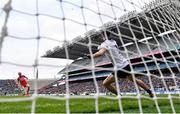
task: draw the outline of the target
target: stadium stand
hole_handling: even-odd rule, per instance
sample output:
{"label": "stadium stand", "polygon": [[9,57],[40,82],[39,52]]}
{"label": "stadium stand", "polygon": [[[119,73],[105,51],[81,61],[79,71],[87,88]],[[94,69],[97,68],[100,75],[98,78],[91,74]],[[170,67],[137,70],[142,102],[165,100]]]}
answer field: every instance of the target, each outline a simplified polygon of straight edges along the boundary
{"label": "stadium stand", "polygon": [[[22,93],[22,92],[21,88],[18,87],[20,86],[18,86],[16,81],[11,79],[6,79],[8,80],[0,80],[0,95],[18,95]],[[48,85],[49,84],[57,80],[53,79],[39,79],[35,81],[34,79],[30,79],[31,80],[28,80],[29,85],[30,83],[30,91],[33,92],[35,88],[35,86],[34,88],[36,81],[37,83],[37,89],[41,88]]]}
{"label": "stadium stand", "polygon": [[[175,13],[168,14],[170,13],[166,11],[168,10],[166,9],[176,8],[176,4],[172,2],[170,6],[168,2],[160,1],[161,2],[157,2],[157,4],[151,4],[147,5],[144,9],[145,12],[142,12],[138,13],[135,11],[130,12],[126,14],[118,19],[118,22],[111,22],[105,23],[101,28],[100,26],[100,30],[91,30],[86,33],[85,34],[83,38],[83,36],[79,36],[74,40],[71,42],[65,42],[65,43],[62,47],[58,47],[58,50],[50,50],[43,56],[45,57],[58,58],[66,58],[65,46],[67,46],[67,48],[69,52],[69,58],[74,60],[80,57],[84,54],[89,52],[88,46],[83,44],[88,44],[88,38],[90,38],[92,43],[92,50],[94,53],[97,49],[98,44],[99,45],[102,40],[100,38],[100,33],[103,32],[102,28],[106,28],[107,31],[111,31],[113,33],[112,38],[112,39],[116,40],[119,46],[121,46],[128,43],[142,40],[143,38],[152,37],[157,37],[157,39],[160,39],[162,34],[168,31],[172,31],[173,33],[172,37],[176,37],[175,40],[177,44],[177,39],[180,39],[175,34],[178,34],[179,31],[175,30],[175,32],[173,26],[179,26],[179,21],[173,18],[172,18],[173,23],[169,20],[165,21],[164,17],[168,16],[165,14],[167,14],[172,17],[174,17]],[[121,37],[117,36],[118,31],[116,27],[117,24],[118,26],[120,31]],[[142,33],[141,27],[139,23],[139,21],[141,22],[143,28],[144,28]],[[164,13],[162,13],[158,11],[159,6]],[[147,22],[149,19],[149,23],[152,28],[150,28]],[[129,23],[131,26],[131,31],[128,25]],[[158,18],[157,18],[160,14],[161,16],[162,17]],[[157,21],[155,23],[154,20],[155,20]],[[121,42],[120,38],[121,39],[123,40]]]}
{"label": "stadium stand", "polygon": [[[117,41],[120,50],[122,54],[130,60],[132,64],[135,71],[142,72],[146,72],[147,69],[145,69],[144,64],[148,65],[148,70],[157,75],[157,77],[151,77],[154,88],[157,92],[167,91],[163,85],[161,76],[157,69],[157,66],[153,59],[153,57],[157,59],[157,63],[163,73],[167,78],[164,79],[168,86],[169,90],[176,89],[180,89],[175,86],[173,81],[167,69],[168,65],[179,78],[179,74],[177,71],[177,65],[180,66],[179,51],[178,47],[180,38],[179,30],[174,30],[173,26],[179,26],[179,20],[173,19],[173,24],[170,20],[166,20],[162,17],[167,15],[174,17],[174,13],[168,14],[167,9],[176,7],[172,1],[170,6],[168,2],[159,1],[158,3],[152,4],[147,5],[144,9],[145,13],[143,12],[138,13],[134,11],[128,13],[119,18],[118,22],[110,22],[106,23],[98,30],[91,30],[87,32],[84,36],[79,36],[71,42],[67,42],[61,47],[55,48],[55,50],[50,50],[42,57],[61,58],[66,59],[66,53],[65,49],[68,48],[68,55],[70,59],[75,61],[67,67],[57,73],[60,74],[64,74],[65,77],[68,77],[70,93],[75,94],[82,94],[87,93],[89,94],[97,92],[94,83],[94,79],[92,81],[91,60],[82,58],[84,54],[90,54],[88,45],[90,37],[92,43],[91,48],[93,52],[97,51],[97,48],[102,41],[100,37],[104,27],[105,28],[112,33],[110,37]],[[65,80],[60,79],[38,90],[39,94],[66,94]],[[100,70],[103,71],[95,70],[95,74],[98,84],[100,93],[107,93],[107,90],[102,87],[102,81],[111,71],[105,73],[106,70]],[[112,68],[110,61],[105,55],[94,60],[96,67]],[[127,82],[121,80],[119,83],[121,91],[125,94],[127,92],[136,92],[135,88],[132,82]],[[141,77],[137,77],[148,83],[148,79],[146,75]],[[158,11],[158,6],[163,10],[164,14]],[[163,61],[163,57],[166,57],[167,61],[167,65]],[[118,33],[117,26],[120,31],[121,37],[117,35]],[[127,55],[124,53],[125,47],[128,51]],[[140,26],[139,21],[141,21],[143,33]],[[178,77],[176,79],[178,85],[180,82]],[[161,15],[160,19],[157,17]],[[147,25],[150,24],[151,28]],[[145,62],[142,60],[144,58]],[[68,76],[65,74],[68,73]],[[105,72],[104,74],[101,72]],[[147,19],[149,22],[148,24]]]}
{"label": "stadium stand", "polygon": [[[140,58],[145,56],[145,62],[148,66],[148,68],[151,72],[151,73],[155,72],[157,73],[155,74],[159,76],[158,78],[152,77],[152,82],[154,86],[154,90],[158,93],[166,92],[164,85],[159,75],[161,75],[157,71],[157,67],[154,62],[154,61],[148,58],[152,58],[152,55],[160,59],[162,58],[162,54],[170,61],[174,61],[173,57],[178,61],[176,62],[180,62],[179,56],[177,56],[177,53],[172,50],[178,47],[177,41],[176,43],[172,44],[172,42],[169,42],[168,43],[168,39],[158,38],[158,42],[161,46],[159,48],[157,43],[157,41],[151,39],[147,40],[151,44],[150,47],[151,50],[148,49],[147,45],[143,44],[147,42],[140,42],[138,45],[141,50],[142,56],[137,55],[137,46],[133,45],[126,46],[128,50],[128,51],[134,53],[130,57],[133,64],[133,69],[134,67],[135,71],[142,72],[146,72],[146,70],[143,64],[144,64]],[[57,73],[60,74],[64,74],[65,76],[65,71],[68,71],[69,89],[71,94],[92,94],[96,92],[96,88],[92,79],[92,72],[90,69],[91,64],[92,64],[90,59],[77,59],[71,64],[67,67]],[[65,94],[66,92],[65,83],[61,84],[58,83],[61,79],[59,80],[54,82],[45,87],[39,89],[39,94]],[[113,71],[106,72],[102,70],[98,71],[99,70],[95,71],[95,75],[98,83],[99,91],[102,95],[109,92],[102,86],[102,81],[108,74],[112,72]],[[120,91],[124,94],[129,93],[136,93],[135,87],[133,83],[132,82],[120,81],[119,83],[120,87]],[[95,63],[96,67],[111,68],[112,68],[112,64],[111,64],[109,59],[105,56],[95,59]],[[168,79],[164,79],[169,89],[169,91],[174,90],[179,90],[180,88],[175,87],[175,83],[173,79],[171,78],[166,78]],[[160,61],[158,63],[160,67],[164,73],[163,75],[169,77],[170,74],[167,69],[167,65],[164,62]],[[180,75],[177,71],[177,69],[173,69],[177,65],[170,63],[168,63],[169,65],[173,70],[177,76],[177,77]],[[142,76],[144,77],[138,77],[143,80],[148,84],[149,82],[147,76]],[[176,83],[178,84],[180,83],[179,78]],[[165,44],[164,40],[166,41],[167,39],[168,44]],[[172,35],[172,40],[176,40],[175,39]],[[171,50],[173,51],[168,51]]]}
{"label": "stadium stand", "polygon": [[0,80],[0,95],[13,95],[21,93],[21,91],[15,81],[16,80],[9,79],[7,80]]}
{"label": "stadium stand", "polygon": [[[69,82],[69,89],[71,94],[92,94],[96,92],[96,88],[92,79],[92,74],[90,68],[91,64],[91,60],[89,59],[77,59],[71,64],[67,67],[60,71],[59,74],[64,74],[66,70],[68,71],[69,75],[68,74]],[[172,58],[175,57],[178,62],[180,62],[179,58],[176,53],[169,51],[174,49],[178,46],[177,42],[173,43],[168,41],[168,39],[164,38],[160,38],[159,37],[158,42],[161,46],[159,48],[157,42],[156,40],[150,39],[146,40],[146,42],[142,41],[138,45],[141,50],[142,56],[151,58],[152,54],[153,55],[158,58],[161,58],[160,54],[162,54],[170,61],[174,61]],[[61,79],[59,80],[54,82],[43,88],[39,89],[39,94],[65,94],[66,92],[65,83],[61,84],[59,84],[59,83]],[[134,67],[133,68],[137,71],[141,72],[145,72],[146,70],[142,62],[141,61],[139,54],[137,54],[137,47],[134,45],[128,45],[126,46],[128,50],[132,54],[130,57]],[[111,71],[107,72],[96,71],[95,73],[98,84],[99,90],[99,92],[103,94],[108,93],[108,92],[102,85],[102,81],[110,72]],[[120,87],[120,91],[125,94],[127,93],[131,93],[136,92],[134,84],[131,82],[127,82],[123,80],[119,82]],[[97,59],[95,59],[95,65],[98,67],[108,68],[112,68],[112,66],[109,59],[105,56],[104,56]],[[154,86],[154,90],[158,93],[159,92],[161,93],[165,91],[165,88],[161,78],[158,78],[152,77],[152,82]],[[173,90],[177,90],[180,88],[175,87],[174,79],[173,81],[172,78],[166,78],[165,81],[170,91]],[[148,62],[149,59],[146,58],[147,60],[148,69],[153,72],[156,72],[156,75],[161,75],[157,73],[157,68],[153,61]],[[169,77],[170,73],[168,73],[167,66],[165,63],[161,62],[160,61],[159,65],[161,69],[165,69],[163,75]],[[143,80],[148,84],[149,82],[147,76],[142,76],[144,77],[138,77]],[[148,42],[150,49],[149,51],[148,46],[144,43]],[[179,77],[180,74],[175,71],[175,74]],[[173,67],[171,68],[177,67],[173,64],[169,66]],[[170,34],[168,34],[172,36],[172,41],[176,39]],[[180,83],[179,78],[176,83],[178,84]],[[173,57],[169,53],[171,52],[173,55]]]}
{"label": "stadium stand", "polygon": [[[92,79],[85,79],[87,80],[69,81],[69,90],[70,94],[76,95],[81,94],[81,95],[86,94],[93,94],[97,92],[96,89],[94,82]],[[66,90],[65,83],[63,84],[59,84],[58,85],[59,81],[56,81],[57,86],[54,86],[55,83],[49,85],[40,89],[39,90],[39,94],[51,94],[62,95],[66,93]],[[133,82],[129,82],[131,81],[125,79],[121,79],[119,83],[119,85],[121,93],[125,94],[130,93],[137,93],[137,91]],[[156,92],[157,93],[167,92],[165,89],[164,85],[161,78],[158,78],[152,77],[152,82],[154,86],[154,89]],[[168,73],[164,75],[170,78],[164,79],[169,90],[168,91],[170,91],[179,90],[180,88],[175,87],[175,85],[174,81],[170,75],[169,73]],[[102,86],[102,82],[104,78],[98,78],[97,80],[99,92],[102,94],[108,94],[109,92]],[[142,80],[146,83],[149,84],[149,80],[147,76],[139,76],[141,77],[136,77]],[[180,79],[178,79],[175,81],[179,84],[180,83]],[[175,75],[180,75],[180,73],[179,73]],[[141,92],[141,88],[139,88],[140,90]]]}

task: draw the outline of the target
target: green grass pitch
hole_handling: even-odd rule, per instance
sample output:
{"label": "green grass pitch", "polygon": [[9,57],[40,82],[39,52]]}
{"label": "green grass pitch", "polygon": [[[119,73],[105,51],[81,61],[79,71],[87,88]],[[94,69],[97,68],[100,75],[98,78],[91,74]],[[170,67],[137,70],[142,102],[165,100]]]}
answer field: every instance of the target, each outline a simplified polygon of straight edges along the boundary
{"label": "green grass pitch", "polygon": [[[66,113],[66,100],[60,100],[44,98],[37,98],[36,103],[35,113]],[[30,113],[31,111],[32,105],[32,101],[30,100],[23,101],[17,102],[2,102],[1,98],[2,99],[9,99],[22,98],[19,96],[15,97],[1,96],[0,99],[1,100],[0,105],[0,113]],[[95,99],[91,98],[84,99],[80,98],[75,98],[77,99],[71,99],[69,100],[70,106],[70,112],[73,113],[95,113],[96,111],[95,103]],[[114,100],[106,98],[99,98],[98,104],[99,112],[102,113],[119,113],[120,109],[119,108],[118,99]],[[122,101],[123,111],[126,113],[140,113],[139,110],[138,101],[137,99],[127,98],[123,98]],[[142,98],[142,101],[141,99],[143,113],[156,113],[158,112],[154,101],[149,99],[146,99]],[[160,99],[162,100],[158,100],[159,108],[160,106],[161,113],[172,113],[172,107],[171,109],[170,101],[167,99]],[[173,98],[173,103],[176,113],[180,113],[180,101],[179,97],[178,99]],[[166,95],[160,95],[164,97]],[[26,97],[21,97],[24,98]]]}

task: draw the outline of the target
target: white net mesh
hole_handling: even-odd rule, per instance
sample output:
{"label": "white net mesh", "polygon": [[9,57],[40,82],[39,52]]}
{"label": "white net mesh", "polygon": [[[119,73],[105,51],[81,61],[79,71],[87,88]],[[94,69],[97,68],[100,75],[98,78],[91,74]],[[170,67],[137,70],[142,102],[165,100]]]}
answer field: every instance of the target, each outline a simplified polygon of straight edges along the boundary
{"label": "white net mesh", "polygon": [[[12,110],[12,112],[24,112],[28,113],[43,112],[61,112],[65,113],[82,112],[90,113],[115,112],[125,113],[131,111],[135,113],[174,113],[179,112],[178,107],[178,102],[173,99],[179,99],[180,87],[179,89],[180,79],[179,67],[180,63],[179,54],[180,44],[180,28],[179,30],[180,23],[179,18],[180,2],[177,0],[157,0],[153,1],[133,0],[79,0],[73,1],[69,0],[28,0],[24,1],[6,0],[1,0],[0,9],[0,57],[1,69],[0,73],[6,77],[1,77],[7,79],[6,75],[13,79],[12,75],[16,75],[19,70],[22,70],[28,74],[33,81],[30,83],[33,96],[27,97],[0,98],[1,105],[5,102],[20,102],[31,101],[30,110]],[[113,60],[116,64],[115,57],[110,50],[111,60],[105,55],[93,59],[92,54],[98,51],[97,47],[102,43],[102,33],[107,32],[111,34],[109,37],[117,42],[120,52],[130,63],[130,71],[124,71],[131,74],[133,78],[132,82],[127,79],[122,79],[118,80],[117,72],[117,66],[111,64]],[[117,96],[112,95],[103,85],[103,80],[114,71],[115,73],[115,83],[113,84],[117,90]],[[94,100],[93,109],[77,109],[71,107],[78,107],[78,103],[73,104],[71,99],[92,99]],[[0,86],[1,94],[14,95],[18,94],[17,86],[12,86],[3,85],[3,80]],[[155,95],[154,98],[150,98],[143,89],[138,86],[135,77],[145,82]],[[57,108],[59,104],[54,104],[48,101],[41,105],[37,99],[42,98],[63,101],[64,108]],[[102,98],[116,100],[118,109],[105,107],[104,109],[100,106],[111,106],[114,104],[108,104],[108,100],[102,100]],[[125,104],[123,99],[135,99],[137,104],[136,110],[131,109],[131,103]],[[160,99],[168,102],[169,109],[165,110],[160,106],[168,103],[161,103]],[[86,54],[90,54],[92,58],[88,59],[82,57]],[[7,91],[3,87],[6,86],[9,88],[15,88]],[[47,109],[50,105],[58,110]],[[2,108],[0,112],[9,112]],[[152,101],[150,103],[143,100],[145,99]],[[155,107],[154,111],[151,110],[151,106]],[[141,75],[136,77],[136,73]],[[149,106],[150,110],[145,108]],[[4,107],[11,106],[9,104]],[[85,102],[82,100],[82,105]],[[44,106],[46,110],[42,108]]]}

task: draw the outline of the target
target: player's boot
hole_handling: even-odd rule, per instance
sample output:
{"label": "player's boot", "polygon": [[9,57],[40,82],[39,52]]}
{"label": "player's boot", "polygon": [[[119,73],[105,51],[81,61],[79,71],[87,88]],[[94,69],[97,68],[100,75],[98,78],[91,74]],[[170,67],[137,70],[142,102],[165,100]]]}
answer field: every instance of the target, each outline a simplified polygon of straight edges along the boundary
{"label": "player's boot", "polygon": [[23,96],[31,96],[29,95],[31,94],[27,93]]}
{"label": "player's boot", "polygon": [[154,94],[153,93],[149,93],[149,95],[152,99],[154,96]]}
{"label": "player's boot", "polygon": [[149,89],[147,90],[146,90],[150,97],[153,98],[154,96],[154,95],[150,89]]}

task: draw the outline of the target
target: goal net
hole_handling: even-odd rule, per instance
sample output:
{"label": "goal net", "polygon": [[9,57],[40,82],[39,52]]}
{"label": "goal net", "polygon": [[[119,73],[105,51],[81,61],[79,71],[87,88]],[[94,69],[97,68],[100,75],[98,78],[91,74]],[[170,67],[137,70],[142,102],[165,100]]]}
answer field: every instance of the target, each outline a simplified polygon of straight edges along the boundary
{"label": "goal net", "polygon": [[[116,112],[125,113],[129,110],[135,113],[173,113],[180,112],[178,106],[180,95],[180,67],[180,52],[180,4],[179,0],[101,0],[28,0],[24,1],[6,0],[1,0],[0,9],[0,58],[1,74],[3,79],[14,79],[18,71],[25,71],[29,76],[29,78],[34,80],[31,84],[32,95],[29,97],[23,97],[1,98],[0,103],[8,102],[13,102],[32,101],[30,113],[41,112],[37,107],[41,108],[38,103],[38,98],[65,100],[64,105],[64,113],[83,112],[89,113]],[[105,55],[95,58],[84,58],[83,56],[89,54],[91,55],[97,51],[102,42],[102,33],[110,33],[110,36],[105,35],[106,38],[116,40],[120,53],[127,59],[130,64],[130,71],[123,70],[130,74],[135,79],[139,79],[146,83],[155,96],[151,99],[146,92],[138,86],[136,82],[125,79],[118,78],[117,73],[117,67],[111,63],[116,57],[110,51],[111,60]],[[94,99],[94,110],[82,109],[81,111],[72,107],[78,107],[78,103],[72,104],[71,99]],[[114,95],[103,86],[103,80],[114,72],[115,81],[112,85],[117,89],[118,96]],[[135,110],[131,109],[131,103],[125,103],[127,99],[137,100],[137,106]],[[108,104],[108,100],[102,100],[103,98],[117,101],[117,109],[113,108],[112,104]],[[16,95],[17,91],[13,93],[5,92],[9,95]],[[166,111],[164,106],[162,109],[161,105],[166,105],[169,107]],[[3,88],[0,84],[0,88],[3,95]],[[47,109],[43,112],[54,112]],[[48,107],[51,104],[41,104]],[[44,78],[48,80],[39,82]],[[152,106],[156,111],[151,111]],[[103,109],[100,105],[107,107]],[[136,77],[137,72],[140,76]],[[56,103],[55,107],[60,106]],[[15,89],[9,89],[11,92]],[[16,87],[15,85],[8,88]],[[82,104],[86,102],[82,101]],[[148,107],[150,109],[144,109]],[[2,112],[7,112],[2,110]]]}

